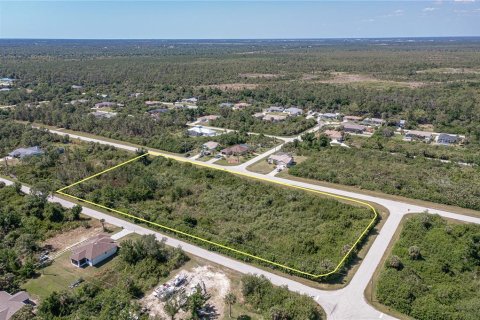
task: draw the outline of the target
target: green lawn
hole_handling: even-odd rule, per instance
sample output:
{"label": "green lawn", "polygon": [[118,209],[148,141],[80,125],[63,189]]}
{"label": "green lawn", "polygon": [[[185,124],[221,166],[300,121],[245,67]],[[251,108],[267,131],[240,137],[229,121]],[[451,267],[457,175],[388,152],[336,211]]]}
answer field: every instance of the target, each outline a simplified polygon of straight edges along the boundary
{"label": "green lawn", "polygon": [[97,266],[81,268],[76,267],[70,263],[70,258],[71,252],[67,251],[56,259],[51,265],[39,271],[40,275],[39,277],[32,279],[23,285],[23,289],[24,289],[35,298],[42,300],[55,291],[59,292],[68,289],[69,285],[81,277],[86,281],[94,279],[107,272],[110,272],[114,261],[117,257],[115,256],[112,258]]}
{"label": "green lawn", "polygon": [[271,171],[275,169],[275,165],[270,164],[265,160],[267,159],[261,159],[261,160],[247,167],[248,170],[254,172],[263,174],[267,174],[271,172]]}

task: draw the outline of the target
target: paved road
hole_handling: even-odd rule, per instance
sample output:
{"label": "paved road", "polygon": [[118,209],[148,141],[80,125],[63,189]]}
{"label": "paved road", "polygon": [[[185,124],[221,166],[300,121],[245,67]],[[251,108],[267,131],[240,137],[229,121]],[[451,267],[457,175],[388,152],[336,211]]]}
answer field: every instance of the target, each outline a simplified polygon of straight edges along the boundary
{"label": "paved road", "polygon": [[[472,223],[480,224],[480,218],[462,215],[452,212],[444,211],[435,209],[353,192],[335,189],[287,179],[250,172],[243,166],[222,166],[214,164],[206,164],[212,168],[262,179],[288,184],[371,202],[379,204],[387,208],[390,214],[352,280],[346,287],[339,290],[331,291],[318,290],[307,286],[300,283],[223,256],[175,239],[169,238],[167,243],[174,246],[181,245],[185,251],[243,273],[255,273],[264,275],[277,285],[286,285],[292,290],[312,296],[325,310],[329,319],[394,319],[378,311],[367,303],[364,296],[364,292],[389,243],[398,227],[403,216],[410,212],[423,212],[436,213],[444,217]],[[152,231],[137,225],[112,217],[91,209],[85,209],[84,213],[96,218],[103,218],[110,223],[118,225],[141,234],[152,233]],[[135,151],[136,147],[70,134],[70,137],[88,141],[111,145],[124,150]],[[206,165],[205,163],[180,157],[172,156],[179,160]],[[52,199],[68,207],[71,203],[62,199]],[[65,135],[62,131],[51,130],[52,132]],[[156,236],[160,238],[165,236],[157,232]],[[273,150],[269,150],[262,156],[266,156]],[[260,156],[254,159],[258,162]],[[164,155],[171,158],[171,155]]]}

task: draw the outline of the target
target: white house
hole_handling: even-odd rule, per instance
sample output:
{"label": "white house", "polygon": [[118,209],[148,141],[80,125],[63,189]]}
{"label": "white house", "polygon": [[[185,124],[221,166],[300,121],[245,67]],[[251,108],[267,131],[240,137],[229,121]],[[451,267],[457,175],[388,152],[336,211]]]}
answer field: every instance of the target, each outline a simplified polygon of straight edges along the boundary
{"label": "white house", "polygon": [[296,116],[301,115],[303,114],[303,110],[299,108],[295,107],[292,107],[285,109],[283,112],[291,116]]}
{"label": "white house", "polygon": [[218,135],[216,134],[218,133],[214,130],[200,126],[196,126],[188,129],[188,134],[191,136],[209,136],[209,137]]}
{"label": "white house", "polygon": [[269,156],[267,160],[269,164],[274,164],[280,167],[290,167],[294,162],[293,157],[286,153],[279,153],[277,154],[276,154]]}
{"label": "white house", "polygon": [[190,98],[186,98],[181,100],[181,102],[195,104],[199,101],[198,100],[196,97],[192,97]]}
{"label": "white house", "polygon": [[118,248],[117,244],[107,235],[100,234],[90,239],[86,244],[85,244],[75,248],[72,250],[71,261],[72,264],[78,267],[82,267],[86,265],[93,266],[101,262],[106,259],[115,254]]}

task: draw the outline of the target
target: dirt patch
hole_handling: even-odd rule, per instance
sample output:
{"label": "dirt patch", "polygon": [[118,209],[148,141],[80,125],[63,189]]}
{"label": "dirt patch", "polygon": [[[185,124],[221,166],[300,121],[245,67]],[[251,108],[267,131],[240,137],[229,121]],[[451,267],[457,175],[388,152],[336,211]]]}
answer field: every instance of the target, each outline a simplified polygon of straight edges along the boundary
{"label": "dirt patch", "polygon": [[199,88],[208,88],[219,89],[225,91],[229,91],[229,90],[233,91],[237,91],[247,89],[251,90],[255,89],[260,85],[258,84],[237,83],[231,83],[227,84],[221,84],[207,85],[197,87]]}
{"label": "dirt patch", "polygon": [[[210,266],[197,266],[190,270],[180,272],[179,274],[185,275],[187,279],[181,286],[178,286],[178,292],[184,292],[187,296],[198,284],[206,289],[206,294],[210,297],[206,304],[210,305],[215,310],[216,318],[221,319],[225,312],[224,296],[231,290],[231,282],[227,275],[217,268]],[[148,311],[150,317],[158,317],[167,319],[171,318],[165,313],[164,308],[166,301],[162,301],[154,295],[154,290],[152,292],[146,295],[140,302]],[[181,309],[174,319],[185,319],[188,317],[188,313]],[[175,294],[171,299],[178,298]]]}
{"label": "dirt patch", "polygon": [[[50,246],[54,249],[51,251],[56,252],[61,251],[79,242],[83,241],[96,235],[103,232],[102,226],[99,220],[93,219],[87,222],[90,227],[91,228],[79,227],[59,234],[53,237],[46,240],[42,245],[45,246]],[[106,230],[113,230],[114,226],[105,223]]]}
{"label": "dirt patch", "polygon": [[331,74],[333,78],[331,79],[314,81],[320,83],[339,84],[362,83],[379,83],[404,86],[411,88],[418,88],[427,84],[423,82],[408,82],[398,81],[384,80],[378,79],[370,75],[362,74],[355,74],[343,72],[332,72]]}
{"label": "dirt patch", "polygon": [[240,76],[239,77],[243,78],[258,79],[256,78],[271,79],[281,77],[281,75],[279,74],[261,73],[242,73],[238,75]]}
{"label": "dirt patch", "polygon": [[419,130],[431,132],[434,132],[434,126],[431,124],[420,124],[419,126],[418,124]]}
{"label": "dirt patch", "polygon": [[434,69],[419,70],[415,72],[419,74],[431,73],[452,74],[480,74],[480,69],[466,68],[436,68]]}

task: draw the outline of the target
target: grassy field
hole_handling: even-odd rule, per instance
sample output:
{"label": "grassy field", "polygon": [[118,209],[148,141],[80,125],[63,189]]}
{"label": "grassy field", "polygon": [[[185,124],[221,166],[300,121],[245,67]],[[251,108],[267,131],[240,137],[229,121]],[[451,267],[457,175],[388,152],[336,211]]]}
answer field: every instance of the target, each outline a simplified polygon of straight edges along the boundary
{"label": "grassy field", "polygon": [[113,263],[117,258],[116,256],[107,260],[96,266],[83,268],[78,268],[71,264],[70,259],[71,252],[67,251],[61,255],[49,266],[40,270],[40,274],[39,277],[32,279],[23,285],[23,288],[36,299],[42,300],[55,291],[59,292],[68,289],[69,285],[82,277],[85,281],[90,281],[99,277],[104,274],[114,272],[112,269]]}
{"label": "grassy field", "polygon": [[257,162],[247,167],[248,170],[254,172],[263,174],[267,174],[271,172],[271,171],[275,169],[275,165],[270,164],[265,160],[267,159],[262,159]]}

